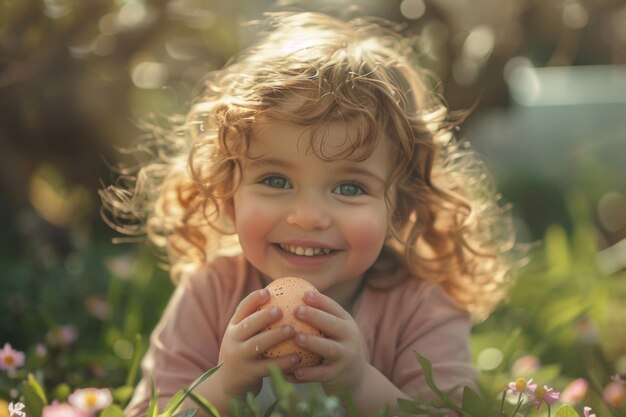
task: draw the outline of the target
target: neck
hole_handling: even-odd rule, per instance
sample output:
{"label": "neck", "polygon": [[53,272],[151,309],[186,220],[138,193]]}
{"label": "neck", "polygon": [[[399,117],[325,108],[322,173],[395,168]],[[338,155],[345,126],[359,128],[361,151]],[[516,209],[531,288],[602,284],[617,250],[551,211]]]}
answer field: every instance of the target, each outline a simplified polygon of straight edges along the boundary
{"label": "neck", "polygon": [[354,306],[364,284],[365,275],[362,276],[347,282],[343,282],[327,289],[323,293],[334,300],[344,308],[348,312],[352,315]]}

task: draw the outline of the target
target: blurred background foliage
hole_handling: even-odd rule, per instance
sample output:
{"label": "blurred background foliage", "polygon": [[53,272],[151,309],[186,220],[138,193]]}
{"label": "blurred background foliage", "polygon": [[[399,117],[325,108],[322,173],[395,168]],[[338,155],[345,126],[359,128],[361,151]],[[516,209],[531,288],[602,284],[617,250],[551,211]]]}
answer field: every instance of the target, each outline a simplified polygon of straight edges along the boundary
{"label": "blurred background foliage", "polygon": [[[207,71],[219,68],[249,40],[251,32],[244,22],[258,17],[274,3],[266,0],[0,0],[0,341],[27,353],[32,369],[40,368],[48,387],[88,385],[115,386],[123,384],[135,344],[135,334],[149,334],[172,290],[167,273],[155,267],[154,259],[142,245],[111,245],[114,234],[100,219],[97,189],[114,181],[109,165],[117,159],[116,147],[125,146],[140,133],[137,125],[142,118],[186,112],[193,89]],[[422,63],[441,79],[443,95],[453,110],[473,109],[461,131],[486,157],[505,200],[513,204],[519,236],[526,242],[541,242],[511,294],[510,300],[474,331],[475,359],[492,387],[512,376],[514,361],[528,356],[540,359],[545,376],[560,382],[583,376],[595,382],[598,391],[612,373],[626,373],[625,267],[626,263],[626,62],[626,3],[622,0],[360,0],[355,3],[366,13],[404,23],[407,33],[418,35]],[[308,3],[309,8],[339,10],[350,4],[343,0]]]}

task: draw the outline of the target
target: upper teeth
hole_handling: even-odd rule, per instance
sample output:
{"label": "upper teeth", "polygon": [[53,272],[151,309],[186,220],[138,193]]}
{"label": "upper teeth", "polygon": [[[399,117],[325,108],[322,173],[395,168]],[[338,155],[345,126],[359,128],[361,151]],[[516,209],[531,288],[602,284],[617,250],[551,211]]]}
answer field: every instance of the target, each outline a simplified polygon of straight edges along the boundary
{"label": "upper teeth", "polygon": [[282,249],[295,254],[303,256],[313,256],[323,254],[323,255],[328,254],[332,251],[326,248],[318,248],[304,247],[288,245],[284,244],[279,244]]}

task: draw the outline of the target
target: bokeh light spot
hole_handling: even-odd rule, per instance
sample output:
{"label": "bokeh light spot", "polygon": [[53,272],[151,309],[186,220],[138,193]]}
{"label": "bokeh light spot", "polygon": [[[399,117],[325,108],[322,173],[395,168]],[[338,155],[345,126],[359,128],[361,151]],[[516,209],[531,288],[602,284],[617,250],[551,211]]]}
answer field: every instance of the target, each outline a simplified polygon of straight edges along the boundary
{"label": "bokeh light spot", "polygon": [[71,8],[70,2],[66,0],[44,0],[44,12],[47,16],[51,18],[56,19],[66,16],[70,12]]}
{"label": "bokeh light spot", "polygon": [[400,5],[400,11],[405,18],[415,20],[413,19],[418,19],[423,16],[426,10],[426,6],[423,0],[403,0]]}
{"label": "bokeh light spot", "polygon": [[140,88],[148,89],[161,88],[165,83],[168,76],[168,71],[165,65],[161,63],[149,61],[143,61],[134,66],[131,73],[132,80],[135,85]]}
{"label": "bokeh light spot", "polygon": [[487,371],[495,369],[499,366],[503,359],[503,355],[500,349],[494,348],[487,348],[480,352],[477,358],[477,365],[483,370]]}
{"label": "bokeh light spot", "polygon": [[598,203],[598,215],[601,225],[607,230],[611,232],[616,232],[626,226],[626,197],[620,193],[612,191],[602,196]]}
{"label": "bokeh light spot", "polygon": [[131,359],[133,354],[134,349],[132,344],[128,341],[123,339],[118,339],[113,345],[113,351],[119,358],[127,360]]}
{"label": "bokeh light spot", "polygon": [[567,1],[563,9],[563,14],[562,16],[564,24],[568,27],[575,29],[580,29],[586,26],[589,19],[589,15],[587,10],[579,1],[575,0],[571,1]]}
{"label": "bokeh light spot", "polygon": [[125,26],[136,26],[144,21],[147,15],[147,11],[145,5],[137,2],[129,2],[122,7],[119,12],[117,18],[119,23]]}
{"label": "bokeh light spot", "polygon": [[463,48],[463,52],[469,59],[483,60],[487,59],[493,51],[495,43],[495,35],[491,27],[484,25],[479,25],[474,27],[466,39]]}

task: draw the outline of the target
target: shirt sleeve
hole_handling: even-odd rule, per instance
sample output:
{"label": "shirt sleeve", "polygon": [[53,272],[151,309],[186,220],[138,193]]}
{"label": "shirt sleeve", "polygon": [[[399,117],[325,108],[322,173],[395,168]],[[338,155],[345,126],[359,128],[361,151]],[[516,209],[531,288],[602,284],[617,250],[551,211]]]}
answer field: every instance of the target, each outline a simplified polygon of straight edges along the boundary
{"label": "shirt sleeve", "polygon": [[404,303],[404,310],[408,318],[404,327],[399,333],[393,372],[393,380],[402,391],[413,398],[435,399],[436,396],[427,385],[422,368],[417,359],[415,352],[418,352],[432,363],[433,374],[437,387],[444,391],[454,390],[453,398],[460,400],[463,386],[473,386],[477,373],[471,362],[470,340],[471,322],[468,314],[458,306],[448,294],[438,285],[430,283],[422,283],[412,300]]}
{"label": "shirt sleeve", "polygon": [[142,378],[136,388],[133,396],[125,411],[127,417],[136,417],[146,414],[151,393],[152,379],[158,391],[158,404],[161,409],[176,392],[187,387],[199,376],[217,364],[222,334],[219,330],[219,302],[216,289],[211,287],[214,280],[210,276],[212,272],[205,269],[200,273],[189,277],[178,284],[157,326],[151,335],[149,348],[142,361]]}

